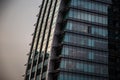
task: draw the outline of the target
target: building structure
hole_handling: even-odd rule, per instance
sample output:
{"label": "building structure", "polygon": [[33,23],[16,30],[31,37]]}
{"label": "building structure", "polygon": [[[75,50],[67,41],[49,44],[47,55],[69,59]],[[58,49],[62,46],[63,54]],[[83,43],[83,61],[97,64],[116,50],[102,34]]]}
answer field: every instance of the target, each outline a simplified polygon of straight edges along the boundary
{"label": "building structure", "polygon": [[120,53],[119,55],[120,51],[120,1],[118,0],[113,0],[112,3],[111,7],[109,9],[109,22],[108,20],[109,24],[108,30],[110,31],[108,31],[109,33],[109,80],[120,80]]}
{"label": "building structure", "polygon": [[109,80],[108,65],[109,61],[108,59],[109,53],[108,55],[109,50],[108,45],[108,8],[110,4],[111,6],[111,0],[43,0],[40,9],[40,11],[36,25],[36,26],[30,52],[25,75],[25,80]]}

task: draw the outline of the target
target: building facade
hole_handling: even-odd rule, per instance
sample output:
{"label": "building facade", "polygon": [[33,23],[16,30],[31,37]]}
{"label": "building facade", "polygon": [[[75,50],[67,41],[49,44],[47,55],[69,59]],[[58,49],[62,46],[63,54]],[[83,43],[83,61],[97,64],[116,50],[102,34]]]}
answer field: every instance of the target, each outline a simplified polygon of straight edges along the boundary
{"label": "building facade", "polygon": [[120,51],[120,1],[118,0],[114,0],[112,1],[112,5],[109,9],[109,22],[108,20],[109,24],[108,31],[109,29],[108,33],[109,31],[109,77],[110,75],[109,80],[120,80],[120,53],[119,55]]}
{"label": "building facade", "polygon": [[108,8],[110,4],[111,6],[111,0],[43,0],[41,5],[39,14],[35,30],[30,52],[25,75],[25,80],[109,80],[108,65],[109,61],[108,56],[109,56],[108,39]]}

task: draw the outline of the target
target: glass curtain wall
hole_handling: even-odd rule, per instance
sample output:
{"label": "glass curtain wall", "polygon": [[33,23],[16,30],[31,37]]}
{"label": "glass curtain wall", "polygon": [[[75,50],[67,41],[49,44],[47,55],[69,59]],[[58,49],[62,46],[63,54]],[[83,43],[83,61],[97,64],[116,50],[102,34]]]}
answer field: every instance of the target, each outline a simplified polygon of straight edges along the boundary
{"label": "glass curtain wall", "polygon": [[107,27],[108,23],[108,15],[107,17],[108,11],[108,4],[103,3],[98,1],[88,0],[71,0],[69,4],[69,9],[65,16],[66,23],[64,26],[64,33],[62,41],[63,47],[62,45],[61,53],[60,55],[62,56],[59,67],[61,71],[58,76],[58,80],[108,80],[108,31]]}

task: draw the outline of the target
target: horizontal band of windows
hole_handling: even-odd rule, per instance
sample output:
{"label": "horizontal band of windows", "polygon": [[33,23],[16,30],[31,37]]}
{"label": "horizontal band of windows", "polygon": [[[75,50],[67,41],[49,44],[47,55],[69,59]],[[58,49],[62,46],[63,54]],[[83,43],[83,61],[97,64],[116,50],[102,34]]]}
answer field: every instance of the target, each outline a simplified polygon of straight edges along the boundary
{"label": "horizontal band of windows", "polygon": [[65,25],[65,30],[69,30],[75,32],[79,33],[78,32],[82,33],[86,34],[84,33],[89,34],[95,36],[100,36],[101,37],[108,38],[108,31],[107,27],[103,27],[99,26],[91,25],[83,23],[73,21],[69,20],[68,20]]}
{"label": "horizontal band of windows", "polygon": [[102,26],[106,26],[105,27],[109,25],[105,24],[95,22],[92,22],[87,20],[75,18],[73,17],[68,17],[70,16],[66,17],[65,19],[70,20],[72,20],[85,23],[96,25]]}
{"label": "horizontal band of windows", "polygon": [[63,70],[67,72],[72,72],[73,74],[76,73],[85,75],[94,76],[99,77],[97,76],[102,77],[106,77],[107,79],[108,75],[96,73],[87,72],[76,70],[65,68],[59,68],[62,72]]}
{"label": "horizontal band of windows", "polygon": [[[76,46],[72,45],[74,46],[70,45],[69,45],[65,43],[62,43],[65,45],[62,45],[63,52],[65,50],[66,52],[68,49],[72,49],[73,52],[73,49],[76,54],[78,50],[78,53],[80,51],[85,53],[90,52],[94,52],[94,54],[98,55],[96,54],[101,55],[108,57],[108,51],[101,50],[97,50],[93,48],[85,47],[80,46]],[[64,49],[64,48],[65,48],[66,49]]]}
{"label": "horizontal band of windows", "polygon": [[78,46],[87,48],[92,49],[104,51],[108,51],[108,49],[100,48],[87,46],[88,45],[81,45],[77,43],[69,42],[62,42],[62,44],[65,44],[75,46],[76,46],[80,47]]}
{"label": "horizontal band of windows", "polygon": [[68,70],[60,68],[57,70],[61,72],[69,73],[77,75],[83,75],[96,77],[108,78],[109,77],[105,75],[95,74],[91,74],[90,72],[90,74],[86,72],[87,73],[83,72],[71,70]]}
{"label": "horizontal band of windows", "polygon": [[87,1],[89,0],[71,0],[70,6],[82,7],[83,8],[95,11],[100,12],[108,13],[108,4],[104,4],[99,2],[93,1],[89,1],[91,0]]}
{"label": "horizontal band of windows", "polygon": [[92,47],[105,50],[108,50],[108,41],[106,40],[96,38],[88,37],[81,35],[74,34],[70,33],[66,33],[63,39],[63,42],[71,43],[74,44],[84,46]]}
{"label": "horizontal band of windows", "polygon": [[99,15],[100,14],[95,14],[83,11],[78,10],[70,9],[66,16],[64,17],[67,18],[72,18],[85,21],[96,23],[106,25],[108,24],[108,21],[107,16]]}
{"label": "horizontal band of windows", "polygon": [[[64,69],[72,71],[71,70],[82,72],[84,72],[87,73],[85,72],[93,74],[98,74],[106,76],[108,76],[108,65],[100,64],[93,63],[89,62],[82,61],[69,59],[62,58],[60,64],[60,70],[61,68]],[[69,67],[68,68],[68,66],[69,66]]]}
{"label": "horizontal band of windows", "polygon": [[98,51],[108,52],[108,48],[107,50],[94,47],[85,46],[72,43],[68,42],[63,42],[60,44],[64,45],[76,47],[88,49]]}
{"label": "horizontal band of windows", "polygon": [[79,32],[71,30],[63,30],[67,33],[70,33],[80,35],[91,37],[101,39],[108,40],[108,38],[107,37],[103,37],[95,35],[91,35],[86,33]]}
{"label": "horizontal band of windows", "polygon": [[62,58],[74,60],[77,60],[87,62],[98,64],[108,65],[108,62],[102,62],[98,60],[92,60],[84,58],[78,58],[74,56],[62,55],[59,56]]}
{"label": "horizontal band of windows", "polygon": [[63,21],[71,21],[78,22],[91,25],[98,26],[105,28],[109,26],[105,24],[94,23],[89,21],[88,21],[77,19],[70,17],[67,18]]}
{"label": "horizontal band of windows", "polygon": [[80,10],[92,13],[101,15],[108,16],[108,14],[103,12],[99,12],[92,10],[79,7],[73,6],[68,6],[72,9]]}
{"label": "horizontal band of windows", "polygon": [[63,45],[61,53],[62,56],[64,57],[76,59],[84,60],[96,62],[107,64],[108,64],[108,52],[99,51],[93,50],[82,48],[72,46],[64,45]]}
{"label": "horizontal band of windows", "polygon": [[70,46],[63,45],[63,46],[62,50],[61,55],[63,55],[63,57],[67,57],[70,58],[68,57],[73,58],[85,60],[97,62],[102,63],[106,63],[107,65],[108,61],[108,52],[99,51],[91,50],[83,48],[81,48]]}
{"label": "horizontal band of windows", "polygon": [[108,29],[108,25],[105,25],[95,24],[87,21],[74,19],[72,18],[68,18],[68,19],[64,21],[68,22],[72,22],[78,24],[84,24],[90,26],[92,26],[100,28]]}
{"label": "horizontal band of windows", "polygon": [[108,78],[96,76],[93,76],[81,74],[75,74],[67,72],[61,71],[63,72],[60,72],[58,76],[58,80],[108,80]]}
{"label": "horizontal band of windows", "polygon": [[[108,39],[106,38],[96,37],[91,35],[89,36],[85,36],[83,35],[85,34],[81,35],[83,33],[77,33],[73,31],[65,30],[64,29],[65,35],[66,37],[67,35],[71,37],[79,37],[77,36],[82,37],[84,37],[89,39],[90,38],[99,40],[106,41],[104,42],[108,43]],[[100,38],[102,39],[99,39]]]}

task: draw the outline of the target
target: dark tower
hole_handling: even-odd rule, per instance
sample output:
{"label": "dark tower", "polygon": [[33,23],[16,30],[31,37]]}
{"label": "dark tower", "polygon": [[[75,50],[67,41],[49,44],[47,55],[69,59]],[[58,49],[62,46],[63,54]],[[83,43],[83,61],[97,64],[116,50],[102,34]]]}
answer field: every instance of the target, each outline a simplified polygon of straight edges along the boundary
{"label": "dark tower", "polygon": [[112,5],[109,9],[109,28],[108,26],[109,34],[109,80],[120,80],[120,1],[118,0],[113,0]]}

